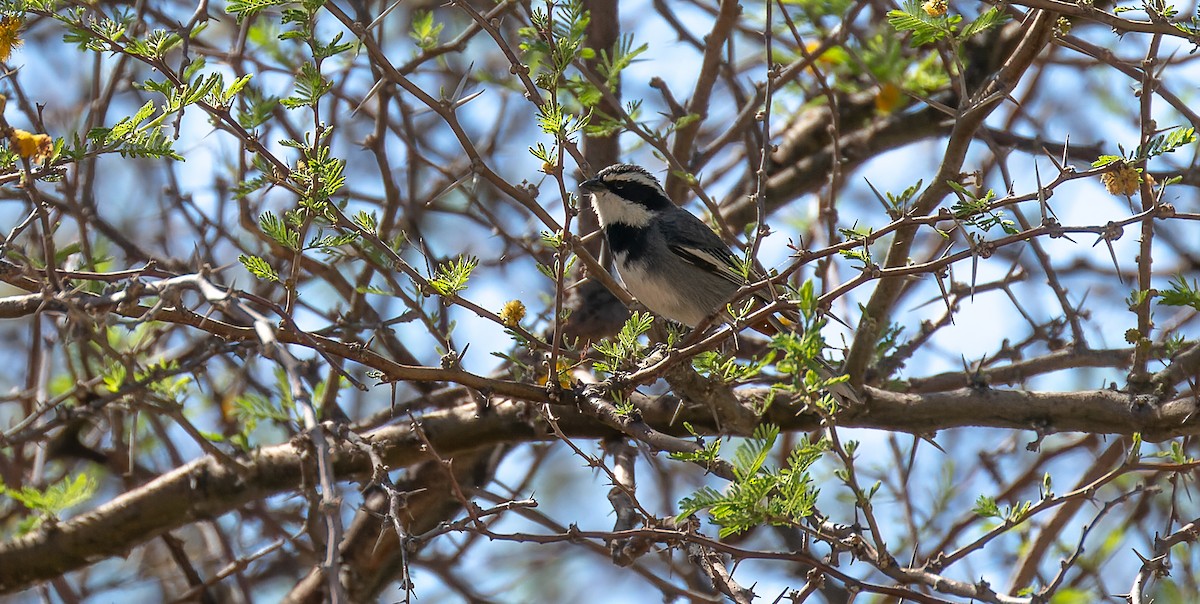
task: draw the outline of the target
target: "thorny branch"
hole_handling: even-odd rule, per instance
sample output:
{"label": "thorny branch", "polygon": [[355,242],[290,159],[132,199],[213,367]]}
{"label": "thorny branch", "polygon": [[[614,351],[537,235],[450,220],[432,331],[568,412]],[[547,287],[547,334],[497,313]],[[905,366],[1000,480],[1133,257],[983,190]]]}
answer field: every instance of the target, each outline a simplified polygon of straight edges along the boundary
{"label": "thorny branch", "polygon": [[[0,247],[0,326],[8,355],[0,373],[0,593],[37,588],[45,600],[111,599],[134,574],[169,600],[250,601],[267,585],[292,584],[286,602],[370,601],[391,588],[417,598],[507,599],[484,588],[544,567],[568,600],[583,583],[559,567],[561,547],[588,552],[588,586],[625,572],[661,599],[747,602],[766,593],[844,600],[862,592],[913,602],[1042,603],[1069,589],[1100,599],[1114,579],[1130,586],[1129,603],[1157,598],[1156,585],[1196,592],[1196,506],[1187,495],[1200,441],[1195,144],[1186,134],[1200,119],[1188,103],[1200,21],[1155,2],[1136,12],[1051,0],[951,8],[848,2],[845,6],[655,0],[635,15],[604,1],[454,1],[443,7],[399,2],[44,5],[0,18],[0,34],[24,40],[23,55],[4,49],[0,199],[11,221]],[[769,274],[738,294],[773,293],[734,320],[683,333],[660,322],[601,372],[599,345],[638,304],[608,270],[609,256],[574,179],[617,161],[634,161],[659,174],[675,203],[696,199],[729,245]],[[809,516],[762,515],[773,529],[712,538],[704,522],[755,508],[741,501],[680,517],[681,499],[700,493],[720,498],[788,466],[801,432],[825,448],[806,476],[819,491]],[[791,343],[759,339],[744,328],[795,310],[814,326]],[[829,401],[806,369],[839,360],[859,401]],[[750,461],[738,452],[764,422],[782,430],[775,448]],[[989,571],[1018,560],[1005,591]],[[465,561],[497,561],[481,582]],[[111,585],[87,569],[106,559]],[[1026,550],[1004,549],[1027,529]],[[1010,17],[973,29],[986,14]],[[62,77],[38,77],[48,62]],[[775,502],[780,486],[753,501]]]}

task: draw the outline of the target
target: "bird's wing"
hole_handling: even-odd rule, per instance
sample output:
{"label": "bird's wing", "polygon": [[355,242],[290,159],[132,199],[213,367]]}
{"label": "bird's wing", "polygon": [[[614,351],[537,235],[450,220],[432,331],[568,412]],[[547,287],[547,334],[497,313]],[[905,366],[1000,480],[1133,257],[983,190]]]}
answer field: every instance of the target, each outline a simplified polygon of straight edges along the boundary
{"label": "bird's wing", "polygon": [[[733,254],[728,246],[706,225],[692,214],[685,212],[674,212],[660,218],[662,231],[669,249],[685,261],[719,276],[740,287],[748,283],[740,261]],[[792,331],[800,320],[799,313],[793,310],[784,310],[768,319],[766,335],[784,331]],[[775,296],[770,292],[759,291],[754,294],[755,298],[768,304]],[[749,282],[761,281],[764,277],[751,267],[749,273]]]}
{"label": "bird's wing", "polygon": [[684,211],[674,212],[661,218],[661,228],[669,249],[683,260],[720,276],[739,286],[745,285],[746,281],[735,257],[728,246],[706,225],[693,215]]}

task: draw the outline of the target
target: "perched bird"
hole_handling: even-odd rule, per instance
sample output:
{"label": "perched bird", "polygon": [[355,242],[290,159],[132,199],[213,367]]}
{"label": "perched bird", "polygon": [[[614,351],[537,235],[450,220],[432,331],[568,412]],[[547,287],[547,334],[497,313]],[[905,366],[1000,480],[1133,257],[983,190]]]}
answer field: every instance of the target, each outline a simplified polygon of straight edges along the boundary
{"label": "perched bird", "polygon": [[616,164],[603,169],[594,177],[580,183],[580,189],[590,197],[619,273],[627,289],[651,311],[668,319],[693,327],[720,311],[747,282],[730,248],[700,219],[671,202],[657,179],[642,167],[629,164]]}
{"label": "perched bird", "polygon": [[[672,203],[657,179],[644,168],[629,164],[615,164],[600,170],[595,176],[580,183],[579,188],[590,198],[621,278],[629,292],[654,313],[693,328],[717,313],[727,316],[723,309],[747,282],[737,260],[726,243],[696,216]],[[831,390],[841,399],[857,403],[860,399],[845,383],[835,385]],[[769,324],[754,328],[769,335],[784,325],[776,317]],[[827,375],[835,372],[822,358],[818,361]],[[762,278],[751,270],[750,278],[756,281]]]}

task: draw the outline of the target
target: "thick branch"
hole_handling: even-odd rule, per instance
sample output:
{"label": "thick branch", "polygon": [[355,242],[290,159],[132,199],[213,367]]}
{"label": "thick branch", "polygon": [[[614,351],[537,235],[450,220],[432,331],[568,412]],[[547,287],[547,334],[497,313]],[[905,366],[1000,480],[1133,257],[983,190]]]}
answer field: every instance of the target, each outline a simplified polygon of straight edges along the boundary
{"label": "thick branch", "polygon": [[[0,593],[9,593],[112,556],[124,555],[132,548],[173,529],[203,518],[215,518],[249,502],[300,487],[302,464],[311,463],[307,441],[300,439],[260,450],[243,460],[244,476],[238,475],[209,455],[166,474],[87,513],[0,545]],[[866,406],[850,409],[837,418],[839,425],[926,434],[937,430],[970,426],[1122,434],[1141,432],[1149,441],[1200,433],[1196,401],[1183,398],[1155,405],[1151,399],[1109,390],[1062,393],[967,389],[924,395],[894,393],[868,388]],[[487,445],[548,440],[551,434],[522,404],[500,403],[484,414],[463,390],[463,405],[421,417],[422,432],[446,459]],[[701,430],[715,430],[710,407],[704,404],[684,404],[670,396],[652,398],[633,396],[644,422],[667,434],[684,435],[684,421]],[[408,424],[384,427],[362,436],[376,445],[389,468],[403,467],[429,458],[424,445]],[[821,419],[796,403],[776,394],[766,419],[788,430],[809,430],[819,427]],[[331,449],[336,476],[349,480],[371,477],[373,468],[367,455],[355,446],[335,442]],[[614,435],[616,431],[566,405],[555,409],[558,427],[570,437],[593,438]],[[758,388],[737,392],[747,405],[761,404],[769,389]]]}
{"label": "thick branch", "polygon": [[[1023,74],[1048,41],[1055,16],[1039,11],[1030,17],[1030,22],[1025,35],[994,80],[975,97],[966,102],[953,128],[947,148],[937,174],[913,205],[915,213],[927,213],[933,210],[951,190],[950,181],[958,182],[970,142],[987,117],[998,105],[997,101],[1014,88]],[[865,316],[857,331],[846,360],[845,368],[851,376],[851,382],[855,387],[861,384],[879,335],[886,326],[888,319],[903,288],[903,279],[882,279],[864,309]],[[885,263],[885,268],[899,267],[908,264],[917,229],[899,229],[890,245]]]}

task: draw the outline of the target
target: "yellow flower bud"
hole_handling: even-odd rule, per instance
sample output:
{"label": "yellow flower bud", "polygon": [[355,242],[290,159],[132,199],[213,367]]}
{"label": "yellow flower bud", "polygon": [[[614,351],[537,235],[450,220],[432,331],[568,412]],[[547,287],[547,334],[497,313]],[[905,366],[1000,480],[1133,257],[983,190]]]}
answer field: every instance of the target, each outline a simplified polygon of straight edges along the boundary
{"label": "yellow flower bud", "polygon": [[505,303],[499,315],[501,320],[505,326],[512,327],[516,327],[526,314],[526,306],[519,300],[514,299]]}

